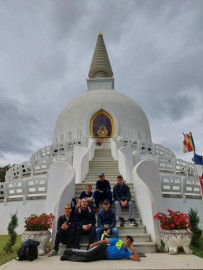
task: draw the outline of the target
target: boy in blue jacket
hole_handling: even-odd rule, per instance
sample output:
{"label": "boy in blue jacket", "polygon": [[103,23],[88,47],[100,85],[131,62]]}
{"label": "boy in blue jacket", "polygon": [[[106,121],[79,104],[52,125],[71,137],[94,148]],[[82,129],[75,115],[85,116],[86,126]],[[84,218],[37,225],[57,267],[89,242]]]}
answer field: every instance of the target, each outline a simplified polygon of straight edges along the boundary
{"label": "boy in blue jacket", "polygon": [[97,224],[98,222],[98,227],[96,230],[96,239],[98,242],[101,238],[101,234],[104,233],[108,235],[113,234],[115,238],[118,238],[118,231],[116,227],[116,217],[115,212],[111,209],[110,208],[110,203],[108,199],[105,199],[103,203],[103,209],[98,213]]}

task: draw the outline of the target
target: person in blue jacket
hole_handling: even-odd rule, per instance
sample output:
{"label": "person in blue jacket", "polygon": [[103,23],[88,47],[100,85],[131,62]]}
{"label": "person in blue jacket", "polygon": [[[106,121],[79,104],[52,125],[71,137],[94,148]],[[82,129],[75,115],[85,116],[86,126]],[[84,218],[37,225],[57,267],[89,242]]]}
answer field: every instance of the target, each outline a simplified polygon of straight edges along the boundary
{"label": "person in blue jacket", "polygon": [[103,202],[103,208],[98,214],[97,222],[98,226],[98,227],[96,230],[96,239],[98,242],[101,238],[101,234],[104,233],[107,235],[114,235],[115,238],[118,238],[118,231],[116,227],[116,217],[115,212],[111,209],[110,208],[110,203],[108,199],[105,199]]}
{"label": "person in blue jacket", "polygon": [[[112,238],[99,241],[91,244],[88,251],[71,249],[68,249],[64,251],[64,255],[60,257],[62,261],[69,260],[67,261],[86,262],[101,260],[109,260],[124,259],[128,259],[136,261],[140,261],[140,258],[138,254],[133,246],[133,242],[134,240],[132,236],[125,236],[127,237],[123,241],[117,238]],[[128,248],[132,249],[132,253],[129,252]]]}

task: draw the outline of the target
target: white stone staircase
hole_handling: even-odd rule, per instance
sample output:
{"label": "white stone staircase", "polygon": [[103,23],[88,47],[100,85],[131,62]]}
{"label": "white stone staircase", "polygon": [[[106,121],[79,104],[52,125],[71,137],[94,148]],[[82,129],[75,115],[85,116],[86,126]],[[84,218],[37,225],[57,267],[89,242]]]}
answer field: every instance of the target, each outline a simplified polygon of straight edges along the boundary
{"label": "white stone staircase", "polygon": [[[94,158],[89,164],[89,171],[84,181],[80,184],[76,184],[75,190],[76,194],[75,195],[78,199],[81,191],[85,190],[86,184],[92,184],[93,190],[95,190],[96,182],[98,179],[98,172],[104,172],[106,177],[105,178],[110,181],[111,186],[111,190],[113,190],[113,186],[117,183],[117,176],[120,174],[118,168],[118,162],[113,159],[111,153],[110,149],[96,149]],[[136,220],[139,225],[137,227],[129,225],[128,216],[128,209],[124,209],[124,217],[126,221],[126,226],[120,228],[120,222],[117,215],[117,227],[119,231],[119,238],[124,239],[126,235],[132,235],[134,238],[134,246],[138,252],[151,253],[156,252],[156,243],[151,241],[150,235],[146,231],[146,227],[142,223],[141,219],[137,210],[135,206],[135,216]],[[88,242],[86,236],[82,236],[81,241],[81,248],[87,247]],[[133,183],[128,183],[130,188],[132,197],[132,201],[135,201],[134,196],[134,192]],[[97,219],[97,212],[96,217]]]}

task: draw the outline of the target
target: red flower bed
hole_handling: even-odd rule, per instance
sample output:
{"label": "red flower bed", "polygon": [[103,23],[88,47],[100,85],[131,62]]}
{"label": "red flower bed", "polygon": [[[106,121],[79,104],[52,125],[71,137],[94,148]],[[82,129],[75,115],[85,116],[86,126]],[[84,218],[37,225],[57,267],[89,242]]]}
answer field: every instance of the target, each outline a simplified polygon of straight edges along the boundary
{"label": "red flower bed", "polygon": [[53,226],[53,221],[55,217],[51,212],[48,216],[46,213],[44,213],[39,216],[38,216],[34,214],[29,217],[26,217],[25,220],[25,225],[24,227],[26,231],[41,231],[51,229]]}
{"label": "red flower bed", "polygon": [[180,211],[175,212],[169,209],[166,210],[169,212],[169,215],[164,214],[159,212],[154,216],[154,218],[159,220],[160,222],[160,227],[161,229],[170,230],[190,229],[191,229],[191,227],[188,215],[184,213],[178,212]]}

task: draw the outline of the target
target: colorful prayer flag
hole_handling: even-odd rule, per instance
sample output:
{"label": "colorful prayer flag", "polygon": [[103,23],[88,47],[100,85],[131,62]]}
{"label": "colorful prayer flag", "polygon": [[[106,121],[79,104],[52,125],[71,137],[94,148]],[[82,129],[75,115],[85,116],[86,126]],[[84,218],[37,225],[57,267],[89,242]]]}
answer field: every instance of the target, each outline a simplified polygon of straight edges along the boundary
{"label": "colorful prayer flag", "polygon": [[193,151],[195,151],[195,147],[191,131],[189,134],[184,134],[183,132],[184,137],[183,146],[183,152],[185,153]]}
{"label": "colorful prayer flag", "polygon": [[195,163],[198,175],[201,189],[202,193],[202,198],[203,196],[203,180],[202,175],[203,177],[203,156],[197,155],[195,152],[194,154],[194,163]]}

